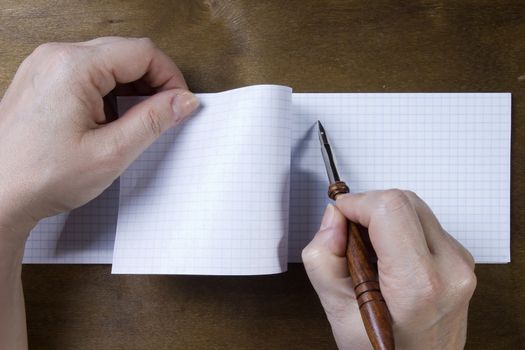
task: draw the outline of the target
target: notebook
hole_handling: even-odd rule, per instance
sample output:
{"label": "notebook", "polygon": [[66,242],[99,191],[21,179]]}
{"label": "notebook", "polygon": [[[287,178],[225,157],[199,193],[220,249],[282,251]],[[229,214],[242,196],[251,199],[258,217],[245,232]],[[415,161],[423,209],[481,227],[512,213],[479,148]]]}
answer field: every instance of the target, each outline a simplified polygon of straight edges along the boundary
{"label": "notebook", "polygon": [[[315,125],[321,119],[333,144],[341,175],[353,192],[402,187],[414,191],[430,205],[445,228],[470,250],[478,263],[502,263],[510,261],[510,153],[511,97],[510,93],[294,93],[287,86],[257,85],[218,93],[198,94],[202,106],[196,114],[180,126],[165,133],[123,173],[120,179],[98,198],[75,211],[44,220],[33,230],[26,246],[24,263],[113,263],[112,273],[249,275],[285,272],[288,262],[299,262],[301,251],[316,232],[325,206],[329,201],[326,193],[328,185]],[[123,113],[142,98],[122,96],[119,100],[119,111]]]}

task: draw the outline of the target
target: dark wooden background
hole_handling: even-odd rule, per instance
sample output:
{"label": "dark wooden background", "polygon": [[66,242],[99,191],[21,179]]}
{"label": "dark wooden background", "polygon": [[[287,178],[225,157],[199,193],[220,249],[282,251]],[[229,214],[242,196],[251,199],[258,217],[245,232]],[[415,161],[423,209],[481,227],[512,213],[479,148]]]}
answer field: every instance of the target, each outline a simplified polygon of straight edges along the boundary
{"label": "dark wooden background", "polygon": [[[105,35],[150,37],[175,60],[185,75],[191,89],[197,92],[212,92],[257,83],[287,84],[297,91],[335,92],[482,91],[509,91],[513,93],[512,192],[512,263],[507,265],[477,265],[478,287],[472,302],[469,323],[468,349],[517,349],[525,347],[525,180],[525,5],[523,1],[483,0],[448,1],[416,0],[404,5],[399,1],[129,1],[12,1],[0,0],[0,93],[5,90],[20,62],[40,43],[51,41],[79,41]],[[327,321],[301,265],[293,264],[287,274],[259,277],[133,276],[112,276],[107,265],[75,266],[26,265],[23,270],[30,348],[36,349],[335,349]]]}

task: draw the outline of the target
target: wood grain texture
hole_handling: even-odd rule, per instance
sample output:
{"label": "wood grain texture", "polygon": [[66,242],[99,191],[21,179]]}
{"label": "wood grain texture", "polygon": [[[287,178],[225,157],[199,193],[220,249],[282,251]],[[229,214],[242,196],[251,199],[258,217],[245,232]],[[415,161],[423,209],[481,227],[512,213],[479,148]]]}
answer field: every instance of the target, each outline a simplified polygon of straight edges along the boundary
{"label": "wood grain texture", "polygon": [[[367,229],[350,221],[347,221],[348,232],[347,239],[346,255],[348,268],[354,289],[361,316],[369,339],[374,350],[395,350],[395,344],[392,323],[392,319],[385,301],[381,292],[380,287],[377,266],[374,262],[376,261],[376,255],[371,253],[373,248],[366,245],[361,233],[365,231],[368,238]],[[350,192],[349,188],[344,181],[335,181],[328,186],[328,197],[335,201],[339,196]],[[319,131],[324,134],[324,128]]]}
{"label": "wood grain texture", "polygon": [[[467,349],[519,349],[525,344],[525,148],[525,8],[523,1],[483,0],[446,1],[416,0],[404,5],[398,1],[377,0],[323,1],[119,1],[1,1],[0,6],[0,93],[6,89],[20,63],[38,44],[49,41],[79,41],[104,35],[149,36],[179,64],[192,90],[210,92],[258,83],[279,83],[291,86],[297,91],[339,92],[478,91],[509,91],[513,93],[512,168],[512,263],[507,265],[477,265],[478,287],[471,304]],[[24,266],[23,277],[27,305],[30,345],[35,349],[335,349],[328,324],[301,265],[292,265],[289,273],[275,276],[241,278],[160,276],[111,276],[109,266]]]}
{"label": "wood grain texture", "polygon": [[364,243],[360,231],[359,226],[352,222],[348,221],[348,237],[346,254],[348,266],[361,316],[367,333],[372,345],[375,350],[395,350],[394,336],[392,326],[392,320],[387,306],[380,289],[377,266],[373,265],[371,255]]}

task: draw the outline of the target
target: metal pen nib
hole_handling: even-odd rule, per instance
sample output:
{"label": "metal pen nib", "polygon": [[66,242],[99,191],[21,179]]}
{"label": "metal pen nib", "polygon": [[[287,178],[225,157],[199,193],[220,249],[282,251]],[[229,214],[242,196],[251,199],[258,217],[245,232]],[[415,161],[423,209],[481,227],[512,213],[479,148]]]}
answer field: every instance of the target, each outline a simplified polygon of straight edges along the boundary
{"label": "metal pen nib", "polygon": [[326,169],[330,184],[340,181],[340,178],[337,169],[336,165],[335,156],[333,153],[330,145],[328,139],[326,132],[320,121],[317,121],[318,129],[318,133],[321,146],[321,150]]}

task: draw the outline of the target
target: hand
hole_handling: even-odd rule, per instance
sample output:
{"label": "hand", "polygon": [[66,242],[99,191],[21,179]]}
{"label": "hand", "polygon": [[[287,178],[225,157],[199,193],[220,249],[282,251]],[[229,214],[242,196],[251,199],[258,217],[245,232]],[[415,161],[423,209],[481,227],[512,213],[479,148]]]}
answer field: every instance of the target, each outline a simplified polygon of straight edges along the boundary
{"label": "hand", "polygon": [[[173,62],[147,39],[126,39],[113,37],[72,44],[46,44],[39,47],[22,63],[0,104],[0,349],[27,349],[21,274],[21,263],[25,241],[30,230],[39,219],[78,207],[97,196],[115,180],[130,163],[154,141],[162,132],[184,120],[198,106],[198,101],[189,91],[181,73]],[[104,110],[103,98],[119,84],[129,84],[155,94],[133,108],[116,121],[108,122]]]}
{"label": "hand", "polygon": [[[7,227],[4,232],[21,223],[34,225],[39,219],[81,206],[98,195],[112,183],[134,159],[150,145],[161,133],[185,119],[198,106],[198,101],[189,91],[181,73],[171,59],[154,46],[150,40],[109,37],[73,44],[51,43],[40,46],[22,63],[0,104],[0,178],[2,182],[0,189],[0,227]],[[155,94],[130,110],[116,121],[108,122],[105,115],[103,98],[119,84],[133,83],[137,86],[147,86]]]}
{"label": "hand", "polygon": [[381,291],[391,313],[397,349],[463,349],[466,339],[468,305],[475,288],[474,260],[467,250],[443,229],[429,207],[411,191],[389,190],[356,194],[348,194],[338,197],[335,206],[329,205],[325,212],[320,229],[302,254],[306,270],[326,312],[336,341],[340,349],[371,349],[358,308],[345,257],[347,233],[347,218],[368,228],[371,242],[378,257],[378,268]]}

